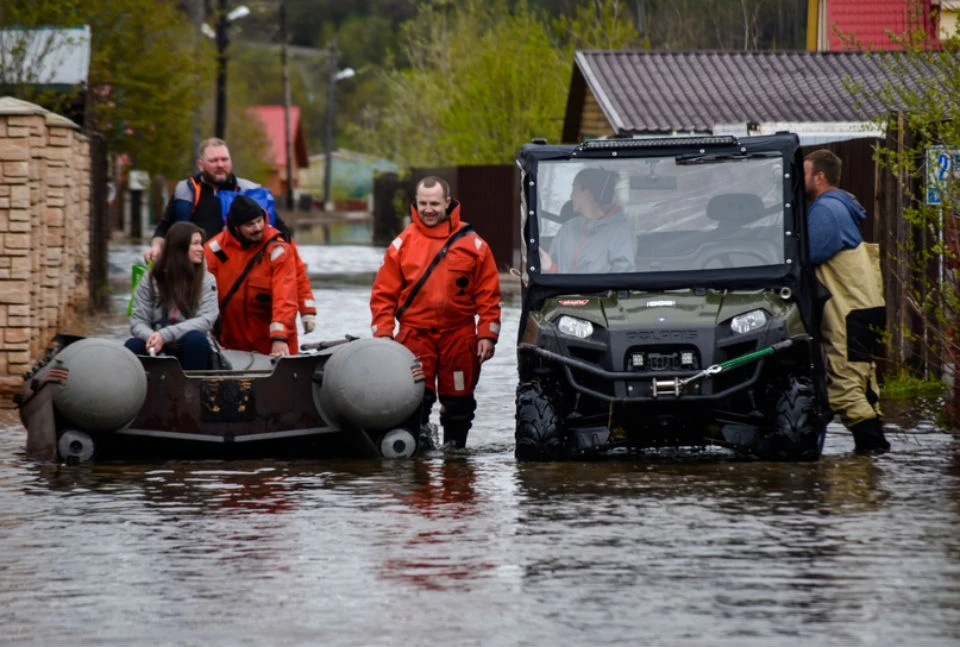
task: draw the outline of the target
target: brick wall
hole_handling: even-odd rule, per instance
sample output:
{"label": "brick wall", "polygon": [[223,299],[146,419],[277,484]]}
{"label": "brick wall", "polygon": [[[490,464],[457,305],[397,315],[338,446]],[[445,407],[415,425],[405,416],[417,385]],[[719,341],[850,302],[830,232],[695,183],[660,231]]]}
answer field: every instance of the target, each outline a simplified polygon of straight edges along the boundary
{"label": "brick wall", "polygon": [[0,100],[0,408],[13,407],[12,396],[22,385],[22,375],[49,344],[54,335],[72,322],[77,314],[86,310],[89,302],[90,158],[88,141],[73,122],[30,103],[3,96]]}

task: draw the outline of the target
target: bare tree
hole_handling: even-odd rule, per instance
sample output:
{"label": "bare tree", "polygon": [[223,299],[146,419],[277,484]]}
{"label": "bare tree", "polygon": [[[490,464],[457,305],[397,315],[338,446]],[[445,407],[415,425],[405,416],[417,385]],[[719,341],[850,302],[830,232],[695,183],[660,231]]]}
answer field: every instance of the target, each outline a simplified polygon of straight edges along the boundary
{"label": "bare tree", "polygon": [[637,3],[638,25],[643,25],[643,37],[648,46],[655,49],[678,50],[711,49],[760,49],[773,47],[802,48],[804,44],[806,12],[796,0],[645,0]]}

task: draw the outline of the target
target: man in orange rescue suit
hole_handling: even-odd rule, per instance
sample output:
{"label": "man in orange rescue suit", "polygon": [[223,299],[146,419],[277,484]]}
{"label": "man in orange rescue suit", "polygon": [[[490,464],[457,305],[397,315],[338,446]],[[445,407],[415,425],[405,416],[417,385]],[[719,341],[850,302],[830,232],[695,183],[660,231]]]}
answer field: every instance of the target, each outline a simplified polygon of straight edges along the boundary
{"label": "man in orange rescue suit", "polygon": [[208,241],[204,248],[209,271],[216,277],[221,317],[219,341],[225,348],[257,352],[274,356],[296,354],[298,350],[296,319],[298,309],[296,256],[277,229],[267,224],[265,211],[251,198],[241,195],[234,199],[227,216],[227,228]]}
{"label": "man in orange rescue suit", "polygon": [[[217,138],[209,138],[200,143],[196,164],[200,172],[179,182],[176,186],[162,217],[155,229],[150,247],[144,254],[145,263],[155,262],[162,249],[166,232],[175,221],[186,221],[193,222],[202,228],[205,242],[223,230],[226,222],[225,204],[229,204],[222,196],[243,193],[263,202],[269,200],[270,207],[268,222],[282,232],[294,251],[297,251],[292,232],[272,207],[273,198],[269,190],[247,179],[236,176],[233,172],[230,151],[225,141]],[[302,324],[306,333],[311,333],[316,327],[316,307],[306,265],[297,254],[298,274],[298,297]]]}
{"label": "man in orange rescue suit", "polygon": [[460,203],[451,200],[449,185],[442,179],[430,176],[419,181],[411,214],[412,221],[388,247],[371,292],[372,332],[375,337],[394,337],[395,319],[400,324],[395,339],[406,346],[422,361],[426,382],[422,422],[428,422],[431,408],[439,393],[440,421],[444,431],[444,444],[464,448],[476,407],[474,392],[479,376],[481,363],[491,358],[500,332],[501,296],[498,271],[489,245],[460,219]]}

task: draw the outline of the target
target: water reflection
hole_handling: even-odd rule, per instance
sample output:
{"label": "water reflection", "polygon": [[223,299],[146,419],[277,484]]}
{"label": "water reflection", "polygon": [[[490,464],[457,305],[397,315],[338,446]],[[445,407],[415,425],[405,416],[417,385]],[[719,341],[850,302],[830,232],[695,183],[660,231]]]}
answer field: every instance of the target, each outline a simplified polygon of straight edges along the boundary
{"label": "water reflection", "polygon": [[471,580],[481,578],[497,567],[495,563],[476,554],[474,545],[478,540],[472,530],[476,525],[471,518],[481,515],[486,504],[475,483],[477,476],[473,461],[466,455],[447,458],[435,458],[416,461],[410,465],[411,483],[397,494],[405,509],[393,529],[397,540],[378,569],[383,577],[404,582],[419,589],[434,590],[469,589]]}
{"label": "water reflection", "polygon": [[415,487],[406,497],[411,512],[431,519],[460,518],[474,513],[477,494],[474,485],[476,474],[471,460],[464,456],[445,460],[441,459],[418,461],[413,464]]}
{"label": "water reflection", "polygon": [[593,463],[519,464],[517,471],[518,485],[532,506],[541,498],[550,503],[555,496],[572,497],[586,502],[615,500],[619,498],[660,500],[680,497],[701,503],[711,501],[729,513],[769,515],[803,512],[837,513],[845,511],[875,509],[891,495],[882,485],[882,469],[873,458],[851,454],[825,456],[820,462],[788,464],[735,460],[708,452],[700,456],[685,456],[662,459],[649,457],[636,461],[617,461]]}
{"label": "water reflection", "polygon": [[[947,643],[960,639],[960,508],[960,453],[950,436],[922,435],[882,458],[857,456],[846,450],[849,437],[831,433],[823,460],[805,465],[732,460],[712,453],[596,463],[516,464],[509,452],[478,448],[464,454],[430,456],[411,461],[211,461],[59,467],[26,462],[12,450],[13,434],[0,437],[6,458],[0,466],[0,620],[20,644],[54,644],[60,628],[42,609],[56,608],[90,629],[79,633],[91,644],[145,644],[130,636],[166,637],[175,644],[236,644],[237,635],[255,637],[249,644],[314,644],[306,636],[336,634],[335,644],[487,644],[490,626],[506,627],[496,644],[626,644],[642,629],[645,642],[708,644],[865,643],[880,630],[891,642]],[[355,620],[371,616],[391,618],[389,632]]]}
{"label": "water reflection", "polygon": [[[595,463],[519,464],[512,457],[517,307],[505,309],[503,342],[480,379],[478,417],[465,454],[433,454],[410,461],[176,461],[60,467],[26,461],[22,430],[0,430],[0,644],[23,645],[357,645],[688,645],[899,644],[952,645],[960,643],[960,442],[936,427],[936,406],[886,407],[893,453],[878,457],[853,455],[851,436],[832,424],[822,460],[804,465],[735,460],[715,452]],[[367,331],[369,289],[332,290],[317,289],[324,338]]]}
{"label": "water reflection", "polygon": [[134,493],[146,508],[184,514],[198,514],[207,515],[257,513],[278,514],[291,510],[293,490],[297,487],[285,470],[272,466],[211,462],[208,466],[201,463],[142,464],[63,466],[35,465],[36,481],[24,490],[26,494],[42,495],[45,491],[36,485],[43,483],[50,491],[60,492],[69,497],[88,496],[92,494],[119,495]]}
{"label": "water reflection", "polygon": [[[627,611],[615,612],[626,601],[654,623],[644,627],[654,635],[682,636],[677,627],[701,627],[687,637],[701,637],[706,625],[719,635],[744,639],[810,637],[805,626],[839,641],[859,642],[874,622],[895,633],[890,613],[917,628],[905,613],[888,608],[896,590],[924,591],[927,587],[912,576],[903,579],[902,561],[940,582],[939,590],[922,596],[942,614],[956,617],[960,569],[955,556],[956,539],[949,539],[950,575],[938,574],[918,553],[925,542],[911,526],[928,515],[904,503],[916,493],[907,495],[890,461],[840,454],[813,464],[788,465],[713,460],[651,461],[629,464],[519,465],[516,480],[521,491],[519,524],[523,529],[526,562],[524,580],[528,591],[560,597],[550,603],[568,610],[563,619],[572,627],[597,626],[601,616],[626,631],[630,623]],[[960,528],[956,513],[939,520],[955,530]],[[958,629],[941,625],[935,634],[957,637]],[[586,573],[593,586],[582,586]],[[927,500],[919,508],[935,505]]]}
{"label": "water reflection", "polygon": [[822,469],[824,480],[823,500],[820,505],[820,510],[825,514],[855,514],[879,509],[893,496],[892,492],[883,485],[883,468],[870,457],[851,454],[829,457],[822,461]]}

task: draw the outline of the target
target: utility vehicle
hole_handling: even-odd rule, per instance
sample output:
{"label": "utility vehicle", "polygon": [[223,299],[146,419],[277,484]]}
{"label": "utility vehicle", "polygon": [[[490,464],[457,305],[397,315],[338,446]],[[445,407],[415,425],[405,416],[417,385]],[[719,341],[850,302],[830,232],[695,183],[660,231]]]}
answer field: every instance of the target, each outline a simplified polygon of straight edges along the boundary
{"label": "utility vehicle", "polygon": [[[520,148],[516,159],[521,172],[522,310],[518,342],[519,385],[516,396],[516,458],[523,460],[553,460],[643,452],[651,448],[725,446],[740,454],[769,460],[818,460],[830,411],[827,403],[823,354],[818,331],[822,302],[807,254],[802,156],[794,133],[757,137],[708,136],[589,140],[579,145],[550,145],[537,140]],[[576,209],[577,178],[584,169],[601,169],[609,179],[603,217],[624,219],[627,227],[600,249],[588,242],[597,225]],[[567,252],[592,254],[587,270],[553,257],[564,251],[556,242],[558,235],[566,240]],[[603,269],[604,255],[622,254],[625,239],[633,256],[626,269],[622,262]]]}

